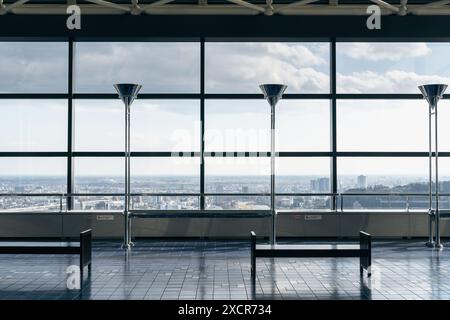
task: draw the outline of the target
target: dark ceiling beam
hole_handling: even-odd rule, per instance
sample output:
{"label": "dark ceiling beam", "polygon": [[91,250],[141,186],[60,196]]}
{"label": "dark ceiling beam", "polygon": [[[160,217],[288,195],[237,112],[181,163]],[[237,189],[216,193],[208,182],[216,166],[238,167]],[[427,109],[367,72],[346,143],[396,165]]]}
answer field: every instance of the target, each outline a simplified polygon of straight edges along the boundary
{"label": "dark ceiling beam", "polygon": [[266,16],[262,15],[254,16],[134,16],[130,15],[110,16],[100,16],[90,15],[82,16],[82,29],[69,31],[66,27],[66,16],[52,15],[27,16],[5,15],[0,18],[0,37],[4,38],[9,37],[21,38],[30,37],[71,38],[78,39],[116,38],[132,39],[137,38],[195,38],[199,37],[214,38],[304,38],[327,38],[331,37],[342,38],[378,38],[397,40],[398,38],[450,40],[450,16],[382,16],[382,30],[367,30],[366,25],[366,16]]}

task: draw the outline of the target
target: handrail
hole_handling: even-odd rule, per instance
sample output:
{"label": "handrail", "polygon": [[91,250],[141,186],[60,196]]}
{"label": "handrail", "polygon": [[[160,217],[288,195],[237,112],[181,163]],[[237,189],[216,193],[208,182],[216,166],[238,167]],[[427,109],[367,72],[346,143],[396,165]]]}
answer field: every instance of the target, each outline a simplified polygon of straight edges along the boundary
{"label": "handrail", "polygon": [[[286,196],[295,197],[299,196],[308,197],[331,197],[340,204],[332,211],[337,212],[344,212],[344,201],[345,197],[406,197],[405,209],[406,213],[410,211],[410,197],[429,197],[429,193],[390,193],[386,192],[382,193],[363,193],[353,192],[347,193],[276,193],[275,197]],[[64,211],[64,201],[71,197],[124,197],[124,193],[0,193],[0,197],[59,197],[59,213],[68,212],[67,205]],[[231,197],[266,197],[270,196],[270,193],[191,193],[181,193],[165,192],[151,193],[142,192],[140,193],[130,193],[131,197],[144,196],[186,197],[206,197],[210,196]],[[450,196],[450,193],[440,193],[439,197],[446,197]]]}
{"label": "handrail", "polygon": [[[429,196],[429,193],[347,193],[277,193],[276,196]],[[270,193],[166,193],[161,192],[157,193],[130,193],[130,196],[270,196]],[[57,196],[68,197],[87,196],[91,197],[100,196],[124,196],[124,193],[0,193],[0,197],[17,196],[31,197],[38,196]],[[440,193],[441,196],[450,196],[450,193]]]}

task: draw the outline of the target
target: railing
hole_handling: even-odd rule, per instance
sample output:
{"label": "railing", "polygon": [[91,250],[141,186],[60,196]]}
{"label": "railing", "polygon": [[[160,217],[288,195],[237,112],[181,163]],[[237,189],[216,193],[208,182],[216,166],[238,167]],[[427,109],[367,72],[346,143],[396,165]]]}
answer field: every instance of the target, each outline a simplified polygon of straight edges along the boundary
{"label": "railing", "polygon": [[[428,194],[424,193],[277,193],[275,197],[330,197],[330,209],[320,208],[331,212],[344,212],[348,209],[345,207],[346,199],[353,197],[386,197],[389,199],[393,197],[404,198],[405,207],[397,209],[403,212],[410,212],[412,199],[419,198],[424,199],[420,208],[424,210],[428,209]],[[68,199],[72,199],[78,197],[124,197],[124,193],[31,193],[0,193],[0,198],[11,197],[54,197],[58,199],[55,203],[55,207],[57,213],[61,213],[70,212],[65,204],[67,204]],[[196,197],[199,201],[201,197],[270,197],[270,193],[176,193],[168,193],[161,192],[157,193],[134,193],[130,194],[132,201],[134,197]],[[30,211],[29,208],[8,208],[2,211],[7,211],[14,212],[20,210],[25,212]],[[389,210],[385,207],[371,208],[378,211]],[[450,193],[441,193],[440,198],[450,197]],[[301,208],[296,208],[295,211],[301,211],[314,210],[314,208],[303,209]],[[368,208],[358,208],[365,211]],[[156,211],[156,209],[150,209],[147,211]],[[133,201],[131,209],[134,210]],[[205,212],[209,211],[206,208]]]}

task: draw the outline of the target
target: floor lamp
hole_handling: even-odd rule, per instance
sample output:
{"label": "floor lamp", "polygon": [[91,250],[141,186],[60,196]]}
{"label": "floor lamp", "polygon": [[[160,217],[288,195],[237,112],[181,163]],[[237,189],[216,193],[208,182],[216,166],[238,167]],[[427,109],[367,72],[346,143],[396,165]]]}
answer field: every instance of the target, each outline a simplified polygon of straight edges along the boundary
{"label": "floor lamp", "polygon": [[130,146],[130,109],[131,105],[137,96],[142,86],[138,84],[120,83],[122,84],[115,84],[114,87],[118,93],[119,97],[123,102],[125,106],[125,190],[124,213],[124,237],[122,247],[124,249],[129,249],[133,244],[131,241],[131,220],[129,219],[130,199],[130,157],[131,153]]}
{"label": "floor lamp", "polygon": [[[443,96],[444,93],[448,86],[444,84],[430,84],[428,85],[418,86],[423,96],[427,101],[429,105],[429,204],[428,225],[429,239],[426,245],[429,247],[434,247],[439,249],[444,248],[440,241],[440,222],[439,199],[439,180],[438,161],[439,157],[438,148],[438,119],[437,106],[439,101]],[[433,134],[432,125],[432,119],[434,115],[434,140],[435,180],[434,191],[435,207],[433,210],[433,188],[432,184],[433,180],[433,174],[432,170],[433,162],[433,147],[432,138]],[[434,216],[435,228],[435,241],[433,238],[433,218]]]}
{"label": "floor lamp", "polygon": [[271,182],[270,186],[271,188],[270,192],[271,196],[271,203],[270,207],[271,209],[272,223],[272,227],[270,235],[270,243],[275,245],[276,241],[276,222],[275,199],[275,107],[278,102],[282,97],[287,87],[286,85],[278,84],[263,84],[259,86],[263,93],[265,98],[270,105],[271,109],[271,149],[270,153],[271,157]]}

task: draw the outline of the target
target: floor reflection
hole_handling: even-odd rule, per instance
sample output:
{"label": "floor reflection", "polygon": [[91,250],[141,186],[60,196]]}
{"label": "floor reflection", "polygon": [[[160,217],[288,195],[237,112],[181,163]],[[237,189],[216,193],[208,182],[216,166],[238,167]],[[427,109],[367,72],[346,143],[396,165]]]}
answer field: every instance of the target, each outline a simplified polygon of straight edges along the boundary
{"label": "floor reflection", "polygon": [[439,251],[425,248],[422,241],[397,241],[375,242],[373,252],[373,274],[371,278],[359,276],[358,259],[349,258],[339,259],[328,258],[312,259],[278,258],[257,259],[257,276],[254,283],[250,278],[250,260],[249,243],[242,241],[149,241],[138,240],[135,247],[129,252],[120,249],[120,244],[116,242],[98,242],[94,243],[92,274],[86,273],[81,290],[68,290],[66,268],[77,263],[77,259],[67,256],[45,255],[2,255],[0,262],[0,299],[132,299],[189,299],[348,299],[368,300],[389,299],[450,299],[450,254],[447,250]]}

